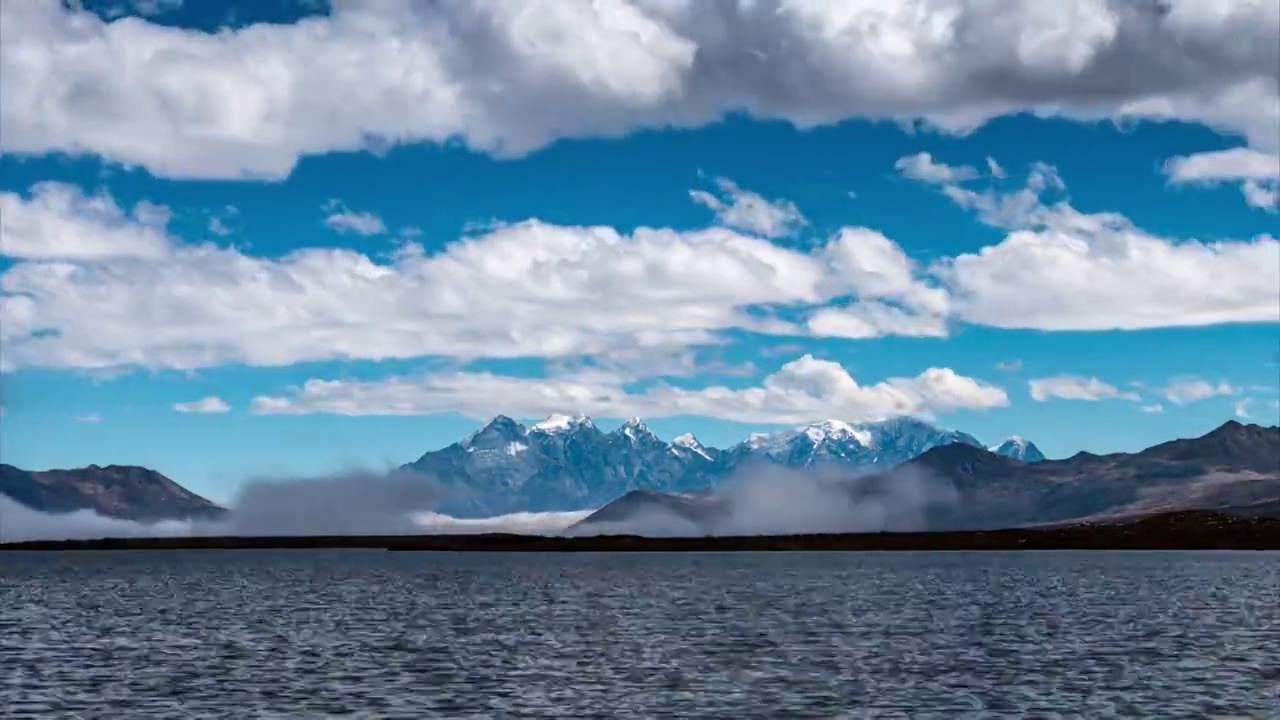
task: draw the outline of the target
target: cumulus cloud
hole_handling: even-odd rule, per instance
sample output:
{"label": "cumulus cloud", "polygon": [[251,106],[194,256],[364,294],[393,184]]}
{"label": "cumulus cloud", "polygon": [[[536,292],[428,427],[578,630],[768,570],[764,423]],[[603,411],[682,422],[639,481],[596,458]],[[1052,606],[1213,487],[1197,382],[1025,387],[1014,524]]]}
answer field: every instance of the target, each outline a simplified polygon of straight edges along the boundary
{"label": "cumulus cloud", "polygon": [[[133,366],[187,369],[238,362],[254,365],[282,365],[311,360],[401,358],[438,355],[460,358],[533,356],[557,358],[714,343],[716,333],[730,328],[803,335],[803,327],[749,311],[756,306],[785,305],[816,308],[835,296],[893,300],[907,309],[939,315],[945,310],[945,293],[911,276],[917,269],[897,245],[872,230],[844,231],[812,252],[780,247],[763,239],[720,228],[688,232],[644,227],[627,236],[607,227],[556,226],[532,220],[496,227],[431,254],[410,243],[386,263],[349,250],[308,247],[278,258],[255,257],[230,248],[168,241],[161,258],[115,255],[84,263],[21,263],[0,274],[0,335],[6,366],[98,368]],[[911,330],[900,314],[876,311],[862,317],[879,334]],[[135,222],[134,233],[153,232]]]}
{"label": "cumulus cloud", "polygon": [[331,13],[284,25],[261,24],[213,33],[163,26],[139,18],[110,23],[52,0],[0,3],[0,151],[25,153],[88,152],[168,176],[281,178],[305,155],[416,142],[455,142],[503,157],[524,154],[561,138],[620,135],[637,128],[705,125],[737,111],[807,127],[852,118],[917,120],[948,131],[966,132],[996,117],[1025,111],[1081,119],[1179,119],[1242,135],[1261,150],[1276,150],[1280,102],[1275,69],[1280,63],[1280,6],[1273,2],[1198,2],[933,0],[913,3],[704,2],[693,0],[544,0],[535,5],[489,0],[419,3],[390,0],[335,0]]}
{"label": "cumulus cloud", "polygon": [[1064,201],[1046,205],[1040,194],[1062,185],[1052,168],[1033,165],[1023,188],[1007,193],[948,184],[942,192],[1012,231],[998,244],[922,266],[882,233],[849,226],[803,248],[785,247],[723,226],[691,231],[642,227],[627,235],[609,227],[559,226],[535,220],[487,227],[430,253],[410,241],[385,261],[347,249],[309,247],[278,257],[258,257],[234,248],[181,242],[165,233],[166,215],[151,205],[127,214],[107,196],[88,197],[69,185],[40,184],[28,196],[5,194],[5,249],[20,260],[0,276],[0,367],[191,369],[233,363],[267,366],[309,361],[443,356],[456,359],[534,357],[560,360],[611,355],[664,354],[716,344],[732,329],[781,336],[807,335],[859,339],[890,335],[943,338],[956,321],[997,327],[1051,330],[1134,329],[1280,320],[1280,243],[1269,235],[1241,241],[1177,241],[1152,235],[1117,214],[1082,214]]}
{"label": "cumulus cloud", "polygon": [[215,396],[208,396],[197,400],[188,402],[180,402],[173,405],[173,409],[180,413],[216,414],[228,412],[231,409],[229,404],[220,398]]}
{"label": "cumulus cloud", "polygon": [[1266,209],[1274,209],[1280,201],[1280,154],[1243,147],[1238,147],[1225,150],[1199,153],[1171,158],[1165,163],[1164,170],[1171,183],[1178,184],[1197,183],[1203,184],[1238,183],[1247,202],[1250,206]]}
{"label": "cumulus cloud", "polygon": [[1187,377],[1175,379],[1159,391],[1162,396],[1170,402],[1180,405],[1203,400],[1218,396],[1229,396],[1238,394],[1240,389],[1225,382],[1212,383],[1199,378]]}
{"label": "cumulus cloud", "polygon": [[348,233],[366,236],[385,234],[387,229],[382,219],[369,212],[351,210],[338,201],[331,201],[324,206],[324,210],[329,213],[323,221],[326,226],[338,233]]}
{"label": "cumulus cloud", "polygon": [[745,190],[727,178],[715,178],[718,194],[699,189],[691,190],[690,195],[695,202],[715,211],[717,222],[722,225],[770,238],[777,238],[792,234],[808,222],[793,202],[785,200],[769,200],[757,193]]}
{"label": "cumulus cloud", "polygon": [[78,187],[45,181],[34,186],[27,197],[11,192],[0,193],[0,255],[15,258],[38,260],[75,260],[86,261],[122,258],[156,259],[165,256],[169,241],[164,228],[172,215],[167,208],[147,202],[138,203],[131,215],[118,206],[112,197],[106,194],[86,195]]}
{"label": "cumulus cloud", "polygon": [[948,333],[947,317],[950,308],[947,292],[925,278],[917,263],[906,255],[899,246],[881,233],[864,228],[846,228],[840,230],[820,252],[835,273],[827,282],[827,295],[839,297],[854,291],[858,300],[825,307],[811,314],[806,324],[810,333],[817,336],[863,339],[887,335],[926,337],[945,337]]}
{"label": "cumulus cloud", "polygon": [[1149,414],[1159,414],[1164,412],[1164,408],[1162,404],[1156,403],[1143,405],[1140,408],[1142,412]]}
{"label": "cumulus cloud", "polygon": [[1004,372],[1015,372],[1022,369],[1023,364],[1021,359],[1015,359],[1007,362],[999,362],[995,365],[997,369]]}
{"label": "cumulus cloud", "polygon": [[1133,225],[1127,218],[1113,213],[1081,213],[1064,200],[1045,205],[1040,195],[1065,188],[1053,167],[1034,165],[1023,188],[1010,194],[991,190],[979,192],[955,185],[943,189],[957,203],[976,210],[985,222],[1012,230],[1001,243],[934,263],[929,272],[949,291],[953,315],[970,323],[1006,328],[1032,328],[1044,330],[1129,330],[1158,327],[1199,326],[1230,322],[1272,322],[1280,319],[1280,242],[1268,235],[1237,241],[1173,240],[1156,236]]}
{"label": "cumulus cloud", "polygon": [[1070,375],[1060,375],[1030,380],[1028,384],[1031,397],[1038,402],[1044,402],[1053,399],[1084,401],[1095,401],[1117,399],[1136,401],[1140,399],[1138,394],[1124,391],[1095,377],[1086,377]]}
{"label": "cumulus cloud", "polygon": [[693,390],[658,384],[636,392],[612,382],[586,382],[569,378],[520,378],[473,372],[438,373],[373,381],[311,379],[290,394],[255,397],[251,411],[264,414],[422,415],[451,411],[485,419],[498,412],[527,417],[569,412],[608,417],[701,415],[745,422],[789,423],[809,421],[817,417],[835,416],[851,422],[871,421],[902,415],[1000,407],[1009,404],[1005,390],[944,368],[931,368],[912,378],[891,378],[872,385],[861,385],[841,365],[806,355],[788,363],[756,386],[736,389],[718,385]]}

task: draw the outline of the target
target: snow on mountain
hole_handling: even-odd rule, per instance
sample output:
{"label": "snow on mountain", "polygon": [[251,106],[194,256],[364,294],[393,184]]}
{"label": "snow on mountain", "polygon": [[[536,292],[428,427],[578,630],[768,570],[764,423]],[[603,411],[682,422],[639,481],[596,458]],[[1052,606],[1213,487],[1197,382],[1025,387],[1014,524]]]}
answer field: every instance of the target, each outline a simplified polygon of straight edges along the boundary
{"label": "snow on mountain", "polygon": [[671,442],[671,446],[670,451],[678,456],[684,453],[694,453],[708,460],[714,460],[706,447],[705,448],[692,434],[686,433],[675,437]]}
{"label": "snow on mountain", "polygon": [[580,426],[592,424],[591,419],[583,415],[572,416],[560,414],[553,414],[542,421],[532,426],[532,430],[548,433],[561,432],[568,431]]}
{"label": "snow on mountain", "polygon": [[[911,418],[855,425],[832,419],[773,433],[757,433],[725,451],[703,445],[689,433],[665,442],[636,417],[609,433],[601,432],[588,416],[557,415],[527,427],[501,414],[461,442],[425,454],[405,467],[427,474],[450,490],[450,497],[436,509],[457,517],[492,516],[511,512],[575,510],[601,506],[633,490],[686,492],[715,486],[743,462],[772,462],[791,467],[836,466],[853,470],[880,468],[904,463],[934,447],[957,442],[982,447],[974,437]],[[1025,457],[1039,456],[1033,445],[1026,443]]]}
{"label": "snow on mountain", "polygon": [[1041,462],[1046,458],[1039,449],[1031,442],[1017,435],[1010,437],[1000,444],[987,449],[993,453],[1026,462]]}
{"label": "snow on mountain", "polygon": [[882,422],[853,425],[834,420],[829,420],[772,434],[757,433],[729,451],[736,454],[762,457],[792,466],[808,466],[838,460],[858,467],[895,465],[907,461],[938,445],[960,442],[982,447],[976,439],[964,433],[936,428],[928,423],[910,418],[901,418]]}

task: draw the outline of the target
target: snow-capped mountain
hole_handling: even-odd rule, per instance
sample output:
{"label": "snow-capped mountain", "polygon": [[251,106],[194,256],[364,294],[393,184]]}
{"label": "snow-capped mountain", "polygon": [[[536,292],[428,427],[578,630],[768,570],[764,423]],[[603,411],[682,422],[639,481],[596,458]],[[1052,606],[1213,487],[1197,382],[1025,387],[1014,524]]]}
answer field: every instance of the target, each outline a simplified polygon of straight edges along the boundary
{"label": "snow-capped mountain", "polygon": [[580,509],[600,506],[633,489],[677,491],[702,487],[713,482],[720,451],[702,446],[693,436],[683,436],[671,444],[660,440],[640,419],[633,419],[608,434],[599,430],[589,418],[555,415],[530,427],[500,415],[462,442],[426,454],[404,468],[422,472],[447,487],[451,495],[438,509],[456,516],[489,516],[522,511],[536,512]]}
{"label": "snow-capped mountain", "polygon": [[1045,460],[1045,456],[1033,443],[1017,435],[1010,437],[998,445],[992,446],[987,449],[996,454],[1027,462],[1039,462]]}
{"label": "snow-capped mountain", "polygon": [[451,496],[437,509],[458,516],[488,516],[506,513],[575,510],[601,506],[633,490],[684,492],[715,486],[742,463],[765,461],[792,467],[839,466],[852,471],[888,467],[906,462],[934,447],[957,442],[982,447],[974,437],[909,418],[857,425],[830,420],[774,433],[754,434],[726,451],[706,446],[688,433],[667,442],[658,437],[637,417],[608,433],[599,430],[588,416],[554,415],[529,427],[505,416],[499,416],[462,441],[425,455],[405,467],[428,475],[448,488]]}
{"label": "snow-capped mountain", "polygon": [[840,462],[861,467],[881,467],[901,464],[936,446],[958,442],[983,447],[976,439],[965,433],[941,429],[914,418],[899,418],[882,422],[854,425],[835,420],[829,420],[773,434],[755,434],[728,451],[731,455],[762,457],[794,467],[806,467],[828,462]]}

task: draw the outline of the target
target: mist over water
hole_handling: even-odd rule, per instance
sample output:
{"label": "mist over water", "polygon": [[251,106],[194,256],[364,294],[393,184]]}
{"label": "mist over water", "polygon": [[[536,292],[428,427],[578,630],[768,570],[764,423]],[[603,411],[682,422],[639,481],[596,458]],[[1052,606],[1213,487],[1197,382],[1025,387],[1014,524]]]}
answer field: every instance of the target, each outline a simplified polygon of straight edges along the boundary
{"label": "mist over water", "polygon": [[183,521],[167,521],[156,523],[141,523],[102,516],[90,510],[61,514],[46,513],[31,509],[4,496],[0,496],[0,542],[10,542],[32,540],[89,539],[107,537],[179,537],[192,535],[193,524]]}
{"label": "mist over water", "polygon": [[557,535],[631,534],[653,536],[749,535],[860,532],[923,529],[930,509],[955,503],[957,494],[948,483],[901,467],[887,483],[883,476],[850,477],[847,471],[812,469],[799,470],[770,465],[753,465],[733,474],[697,505],[706,510],[693,517],[659,507],[644,508],[622,522],[593,524],[583,529],[573,526],[594,512],[594,508],[565,512],[519,513],[487,518],[455,518],[432,510],[450,491],[427,476],[402,470],[387,472],[357,469],[316,478],[257,479],[247,482],[236,495],[226,520],[144,523],[101,516],[89,510],[57,515],[36,511],[0,496],[0,542],[115,537],[247,536],[507,533]]}
{"label": "mist over water", "polygon": [[225,521],[170,521],[147,523],[104,517],[88,510],[62,515],[34,511],[0,497],[0,541],[110,537],[239,535],[244,536],[395,534],[409,534],[425,532],[414,516],[426,512],[446,494],[431,478],[398,469],[390,472],[356,469],[315,478],[252,479],[244,484],[235,497]]}

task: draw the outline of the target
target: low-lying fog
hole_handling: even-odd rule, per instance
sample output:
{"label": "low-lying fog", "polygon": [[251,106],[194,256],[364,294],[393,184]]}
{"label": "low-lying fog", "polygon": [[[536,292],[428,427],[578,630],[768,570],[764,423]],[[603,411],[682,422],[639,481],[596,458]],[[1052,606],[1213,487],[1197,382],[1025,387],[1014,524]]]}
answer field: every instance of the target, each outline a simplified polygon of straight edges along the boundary
{"label": "low-lying fog", "polygon": [[431,510],[444,496],[440,486],[424,476],[401,471],[385,473],[363,469],[312,479],[266,479],[247,482],[231,504],[229,519],[214,522],[178,521],[143,523],[104,517],[89,510],[61,515],[37,512],[0,496],[0,542],[46,539],[78,539],[108,537],[226,535],[326,535],[506,533],[553,535],[631,534],[657,536],[752,535],[921,529],[929,508],[955,503],[955,491],[947,484],[917,473],[896,472],[892,483],[873,483],[825,472],[762,466],[741,470],[722,483],[706,503],[715,509],[695,519],[674,510],[645,505],[621,521],[569,529],[595,511],[590,509],[569,512],[519,513],[487,518],[454,518]]}

